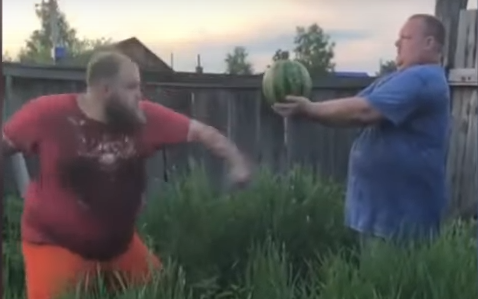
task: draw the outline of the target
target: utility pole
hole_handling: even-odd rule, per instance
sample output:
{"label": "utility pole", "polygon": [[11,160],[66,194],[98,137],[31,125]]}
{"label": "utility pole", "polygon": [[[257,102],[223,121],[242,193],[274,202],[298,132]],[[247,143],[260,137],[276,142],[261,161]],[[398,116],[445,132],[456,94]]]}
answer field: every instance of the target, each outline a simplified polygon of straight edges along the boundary
{"label": "utility pole", "polygon": [[55,0],[48,0],[47,4],[49,9],[50,15],[50,19],[49,17],[50,24],[51,36],[50,36],[52,44],[51,55],[52,55],[52,59],[56,62],[55,48],[56,49],[58,45],[58,18],[56,9],[57,9],[56,5]]}
{"label": "utility pole", "polygon": [[58,5],[57,0],[46,0],[49,1],[45,3],[45,0],[42,0],[42,6],[46,4],[50,13],[50,20],[51,40],[52,44],[51,55],[53,60],[55,64],[61,61],[66,55],[65,46],[64,48],[63,41],[60,39],[59,24]]}
{"label": "utility pole", "polygon": [[202,74],[203,72],[203,67],[201,65],[201,58],[199,53],[197,56],[197,60],[196,73]]}

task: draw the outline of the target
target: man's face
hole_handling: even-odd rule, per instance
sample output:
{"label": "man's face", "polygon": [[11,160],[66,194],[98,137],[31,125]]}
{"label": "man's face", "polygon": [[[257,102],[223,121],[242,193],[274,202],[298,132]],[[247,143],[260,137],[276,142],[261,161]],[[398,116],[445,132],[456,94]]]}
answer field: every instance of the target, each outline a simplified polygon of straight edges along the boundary
{"label": "man's face", "polygon": [[431,36],[427,36],[424,22],[420,18],[411,19],[406,22],[400,31],[399,38],[395,43],[397,50],[396,64],[399,68],[414,65],[422,62],[426,56],[430,54],[433,49],[434,40]]}
{"label": "man's face", "polygon": [[121,66],[118,76],[110,83],[105,99],[105,110],[107,119],[110,126],[115,130],[121,132],[132,132],[145,123],[145,116],[139,105],[141,99],[142,99],[140,75],[138,67],[133,62],[124,62]]}

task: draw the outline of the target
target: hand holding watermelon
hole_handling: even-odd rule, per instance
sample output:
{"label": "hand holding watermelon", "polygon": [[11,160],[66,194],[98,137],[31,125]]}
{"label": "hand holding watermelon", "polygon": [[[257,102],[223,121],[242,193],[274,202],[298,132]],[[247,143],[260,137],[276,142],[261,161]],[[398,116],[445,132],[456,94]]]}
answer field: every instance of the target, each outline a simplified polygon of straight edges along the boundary
{"label": "hand holding watermelon", "polygon": [[300,96],[293,96],[289,95],[291,96],[286,96],[285,101],[283,102],[273,104],[272,109],[277,113],[283,117],[287,117],[299,115],[306,113],[311,102],[308,98]]}

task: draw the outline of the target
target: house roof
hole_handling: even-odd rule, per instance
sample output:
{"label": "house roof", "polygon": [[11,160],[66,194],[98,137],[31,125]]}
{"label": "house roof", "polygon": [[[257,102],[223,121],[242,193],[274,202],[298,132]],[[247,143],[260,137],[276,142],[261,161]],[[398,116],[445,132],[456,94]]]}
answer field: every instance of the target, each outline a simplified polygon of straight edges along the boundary
{"label": "house roof", "polygon": [[150,49],[137,38],[136,37],[132,37],[115,43],[111,46],[121,50],[123,48],[132,45],[134,45],[142,47],[145,51],[161,68],[161,69],[166,70],[173,71],[173,69],[165,62]]}
{"label": "house roof", "polygon": [[148,68],[161,69],[165,71],[169,71],[173,72],[174,70],[136,37],[133,37],[123,40],[98,48],[88,51],[78,56],[65,59],[60,64],[64,65],[81,66],[87,64],[91,57],[94,53],[100,50],[104,50],[113,48],[118,50],[129,56],[138,63],[141,63],[137,57],[131,57],[135,55],[133,55],[126,50],[132,46],[141,47],[154,62],[154,66],[149,65],[144,67]]}

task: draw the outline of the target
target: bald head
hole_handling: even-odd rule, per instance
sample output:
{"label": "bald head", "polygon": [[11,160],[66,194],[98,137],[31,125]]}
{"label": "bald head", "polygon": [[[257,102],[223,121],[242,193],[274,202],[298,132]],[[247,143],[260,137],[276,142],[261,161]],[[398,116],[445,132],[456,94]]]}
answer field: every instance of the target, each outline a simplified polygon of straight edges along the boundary
{"label": "bald head", "polygon": [[416,14],[407,19],[400,31],[398,40],[396,41],[397,53],[396,62],[399,69],[402,69],[411,66],[421,64],[440,64],[442,52],[445,41],[445,30],[443,24],[435,16],[424,14]]}
{"label": "bald head", "polygon": [[102,52],[95,53],[90,60],[87,66],[86,75],[86,82],[88,86],[93,86],[104,80],[113,79],[117,77],[120,72],[122,66],[126,64],[131,64],[133,63],[131,59],[125,55],[119,52],[113,51],[100,51]]}
{"label": "bald head", "polygon": [[425,37],[432,37],[434,40],[438,49],[441,51],[444,47],[446,36],[445,28],[443,24],[439,19],[432,15],[424,14],[415,14],[410,17],[409,20],[417,20],[423,23],[423,33]]}

